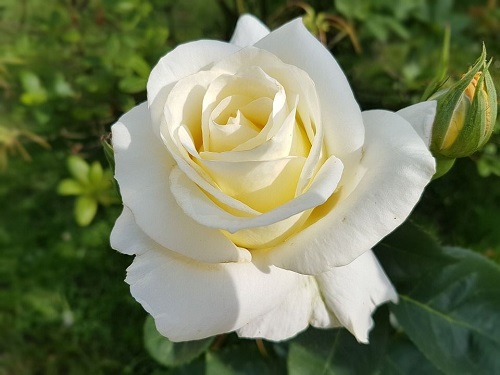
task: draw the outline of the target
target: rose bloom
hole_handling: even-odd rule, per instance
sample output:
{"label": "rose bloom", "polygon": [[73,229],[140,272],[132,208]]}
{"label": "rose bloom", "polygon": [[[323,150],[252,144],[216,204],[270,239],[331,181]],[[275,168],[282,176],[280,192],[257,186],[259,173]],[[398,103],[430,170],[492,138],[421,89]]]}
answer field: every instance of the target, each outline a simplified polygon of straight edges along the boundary
{"label": "rose bloom", "polygon": [[124,206],[111,234],[112,248],[135,257],[126,278],[134,298],[154,317],[158,331],[172,341],[193,340],[232,331],[243,337],[284,340],[309,327],[345,327],[361,342],[367,342],[374,308],[388,301],[397,301],[397,294],[370,248],[406,219],[435,171],[434,161],[426,146],[435,112],[435,102],[423,102],[397,113],[380,110],[361,112],[344,74],[330,53],[307,31],[299,18],[271,32],[253,16],[241,16],[230,43],[205,39],[181,45],[162,58],[151,72],[147,87],[148,101],[130,110],[112,128],[117,175]]}

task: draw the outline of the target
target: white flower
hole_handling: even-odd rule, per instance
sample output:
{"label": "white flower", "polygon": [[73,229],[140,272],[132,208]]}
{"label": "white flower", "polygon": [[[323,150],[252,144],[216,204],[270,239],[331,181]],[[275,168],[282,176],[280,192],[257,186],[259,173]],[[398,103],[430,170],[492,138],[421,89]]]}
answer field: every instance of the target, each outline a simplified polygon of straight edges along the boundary
{"label": "white flower", "polygon": [[[148,102],[136,107],[122,117],[112,128],[117,178],[125,206],[111,234],[112,247],[126,254],[136,256],[126,275],[132,294],[154,318],[159,331],[173,341],[191,340],[232,331],[244,337],[261,337],[271,340],[284,340],[312,325],[316,327],[346,326],[360,342],[367,342],[372,323],[371,314],[377,306],[389,300],[396,301],[397,295],[370,248],[404,221],[411,211],[434,172],[434,161],[421,137],[426,137],[434,117],[435,103],[422,103],[398,113],[379,110],[361,112],[343,73],[332,56],[304,27],[300,20],[295,20],[272,32],[251,16],[242,16],[230,43],[206,40],[181,45],[162,58],[152,72],[148,84]],[[421,130],[421,136],[412,128],[411,122]]]}

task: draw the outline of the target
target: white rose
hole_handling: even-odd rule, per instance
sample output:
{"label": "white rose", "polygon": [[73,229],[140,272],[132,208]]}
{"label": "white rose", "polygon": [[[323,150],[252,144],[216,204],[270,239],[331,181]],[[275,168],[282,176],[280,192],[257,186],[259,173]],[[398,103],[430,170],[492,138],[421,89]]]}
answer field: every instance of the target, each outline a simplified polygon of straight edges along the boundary
{"label": "white rose", "polygon": [[300,20],[295,20],[272,32],[252,16],[242,16],[230,43],[206,40],[181,45],[162,58],[152,72],[148,84],[148,103],[139,105],[123,116],[112,128],[117,178],[125,206],[111,234],[112,247],[126,254],[136,255],[126,278],[132,294],[154,318],[159,331],[173,341],[191,340],[232,331],[244,337],[260,337],[272,340],[285,340],[308,327],[347,327],[360,342],[367,342],[372,322],[371,313],[379,305],[389,300],[396,301],[397,295],[370,248],[406,219],[434,172],[434,161],[425,144],[409,122],[421,128],[424,138],[434,117],[435,103],[422,103],[398,114],[380,110],[361,112],[343,73],[332,56],[304,27]]}

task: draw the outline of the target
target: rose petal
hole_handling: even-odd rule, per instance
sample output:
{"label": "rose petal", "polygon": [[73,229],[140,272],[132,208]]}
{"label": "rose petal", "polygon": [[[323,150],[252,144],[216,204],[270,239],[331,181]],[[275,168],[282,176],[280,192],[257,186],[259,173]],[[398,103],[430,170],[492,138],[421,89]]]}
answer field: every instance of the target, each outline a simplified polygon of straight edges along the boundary
{"label": "rose petal", "polygon": [[216,153],[229,151],[248,140],[258,135],[260,128],[248,118],[245,115],[239,108],[246,107],[249,99],[240,95],[234,95],[226,98],[219,103],[212,114],[208,126],[209,138],[208,143],[208,149]]}
{"label": "rose petal", "polygon": [[354,98],[352,91],[344,74],[331,54],[304,26],[300,18],[284,25],[256,43],[255,46],[273,53],[286,63],[294,65],[303,70],[311,77],[315,84],[321,106],[322,121],[328,153],[337,156],[344,163],[346,171],[351,170],[351,165],[359,160],[360,152],[364,139],[364,129],[359,106]]}
{"label": "rose petal", "polygon": [[[130,284],[132,296],[154,317],[158,331],[173,341],[195,340],[236,330],[276,307],[302,280],[303,276],[298,274],[263,264],[257,259],[253,262],[210,264],[197,262],[179,255],[161,247],[144,234],[137,242],[142,242],[143,251],[135,257],[132,265],[128,268],[126,282]],[[121,248],[122,252],[129,253],[131,249]]]}
{"label": "rose petal", "polygon": [[[217,200],[237,211],[251,215],[260,213],[243,203],[221,192],[212,179],[202,168],[192,161],[189,155],[198,155],[188,131],[188,129],[181,127],[176,135],[175,140],[178,142],[175,144],[171,137],[162,137],[163,140],[168,147],[173,150],[172,155],[177,163],[177,165],[186,175],[189,179],[210,195],[216,197]],[[185,147],[178,148],[177,144],[181,144]]]}
{"label": "rose petal", "polygon": [[269,30],[260,20],[253,16],[248,14],[244,14],[238,19],[235,30],[231,39],[230,43],[240,47],[245,47],[253,44],[264,37],[269,34]]}
{"label": "rose petal", "polygon": [[280,123],[273,118],[266,125],[265,130],[268,132],[262,131],[253,138],[239,145],[232,150],[220,153],[203,151],[198,154],[190,154],[198,159],[207,161],[224,161],[230,163],[248,161],[268,161],[289,156],[297,156],[306,157],[308,153],[310,146],[302,128],[297,124],[295,116],[296,112],[294,107],[289,112],[287,117]]}
{"label": "rose petal", "polygon": [[232,44],[211,40],[201,40],[180,45],[163,57],[159,61],[150,74],[147,85],[148,104],[150,108],[152,121],[155,130],[155,134],[158,134],[162,116],[167,97],[175,82],[199,71],[206,66],[236,52],[240,49]]}
{"label": "rose petal", "polygon": [[374,245],[403,222],[409,215],[435,171],[435,162],[425,144],[408,122],[398,115],[387,111],[376,110],[364,112],[363,117],[366,127],[366,144],[363,148],[364,155],[357,169],[358,176],[340,190],[326,203],[311,215],[310,221],[317,220],[281,245],[276,246],[268,255],[271,263],[283,268],[306,274],[316,274],[326,271],[332,267],[345,265],[351,262]]}
{"label": "rose petal", "polygon": [[368,343],[368,334],[373,325],[371,315],[377,306],[389,301],[397,302],[398,298],[397,294],[372,251],[367,251],[348,265],[341,267],[337,267],[316,277],[322,295],[329,309],[333,311],[342,326],[346,327],[356,338],[359,342]]}
{"label": "rose petal", "polygon": [[[286,97],[283,88],[271,77],[267,76],[261,68],[254,66],[243,70],[234,75],[222,74],[211,83],[206,92],[203,101],[203,114],[201,123],[203,134],[204,151],[211,151],[209,145],[209,139],[211,135],[208,128],[212,116],[218,105],[227,97],[237,95],[245,96],[252,100],[263,98],[273,99],[273,117],[275,117],[277,112],[281,112],[284,106]],[[267,124],[260,124],[264,125],[261,132],[264,137],[269,132]],[[244,142],[240,147],[235,149],[239,150],[246,143]],[[237,52],[233,57],[241,54]]]}
{"label": "rose petal", "polygon": [[322,299],[316,282],[312,276],[303,276],[299,283],[295,287],[283,300],[276,308],[253,320],[239,329],[237,333],[240,337],[255,338],[264,338],[268,340],[279,341],[288,339],[294,336],[308,327],[309,324],[322,327],[326,326],[330,327],[339,325],[338,321],[329,313]]}
{"label": "rose petal", "polygon": [[[211,71],[202,71],[177,81],[171,90],[166,100],[164,111],[164,123],[160,126],[161,132],[165,128],[169,134],[173,134],[178,127],[183,126],[188,128],[196,148],[202,147],[201,115],[203,98],[210,83],[217,78],[219,74]],[[161,136],[169,136],[166,133]]]}
{"label": "rose petal", "polygon": [[231,214],[217,205],[204,194],[201,189],[178,168],[173,168],[170,176],[171,190],[177,202],[186,214],[202,225],[212,228],[223,229],[231,233],[244,229],[267,226],[278,222],[322,204],[332,195],[342,174],[343,164],[334,157],[330,157],[324,164],[306,192],[287,202],[265,213],[252,217],[238,217]]}
{"label": "rose petal", "polygon": [[207,161],[203,162],[205,171],[210,174],[223,193],[228,195],[244,203],[250,207],[260,212],[267,212],[291,200],[295,197],[296,185],[305,161],[304,157],[287,157],[269,161],[227,162],[213,162]]}
{"label": "rose petal", "polygon": [[145,235],[136,224],[132,213],[128,207],[124,206],[121,214],[116,221],[110,236],[110,243],[112,248],[125,254],[132,255],[139,254],[145,251],[142,239]]}
{"label": "rose petal", "polygon": [[413,127],[423,140],[428,148],[431,141],[433,124],[436,112],[437,102],[435,101],[426,101],[424,102],[418,103],[402,109],[396,112],[399,115],[406,119]]}
{"label": "rose petal", "polygon": [[184,214],[177,204],[170,191],[168,181],[169,173],[176,164],[163,144],[152,132],[149,113],[145,102],[125,114],[112,128],[113,144],[115,152],[116,166],[115,176],[119,184],[124,204],[132,211],[137,223],[146,234],[163,246],[191,258],[209,262],[223,262],[248,260],[252,257],[248,251],[237,247],[220,232],[200,225]]}

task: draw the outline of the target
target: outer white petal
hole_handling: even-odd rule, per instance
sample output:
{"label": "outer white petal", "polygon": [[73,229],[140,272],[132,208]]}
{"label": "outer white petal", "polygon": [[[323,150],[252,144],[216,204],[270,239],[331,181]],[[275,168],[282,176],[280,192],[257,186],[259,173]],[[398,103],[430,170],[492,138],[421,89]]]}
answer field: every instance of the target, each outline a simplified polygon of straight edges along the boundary
{"label": "outer white petal", "polygon": [[110,241],[111,247],[116,250],[128,255],[135,255],[145,251],[143,239],[145,235],[136,224],[132,213],[128,207],[124,206],[121,214],[118,218],[111,232]]}
{"label": "outer white petal", "polygon": [[396,113],[404,118],[409,122],[424,141],[427,146],[429,147],[431,140],[433,123],[435,118],[437,102],[435,101],[426,101],[424,102],[418,103],[402,109],[396,112]]}
{"label": "outer white petal", "polygon": [[363,144],[364,130],[360,110],[345,75],[331,54],[304,26],[301,19],[297,19],[279,28],[255,44],[256,47],[261,48],[273,53],[286,63],[296,66],[308,73],[314,82],[321,105],[322,121],[328,152],[340,158],[346,167],[346,171],[350,170],[351,158],[353,163],[359,159],[359,151]]}
{"label": "outer white petal", "polygon": [[322,211],[314,212],[309,220],[318,219],[314,223],[272,250],[268,254],[271,263],[283,268],[306,274],[317,274],[334,267],[348,264],[374,245],[403,222],[409,215],[435,171],[434,159],[422,140],[408,122],[398,115],[387,111],[375,110],[362,113],[366,128],[366,143],[363,148],[363,157],[356,169],[357,179],[352,182],[356,187],[347,186],[348,195],[344,194],[342,189],[333,195],[331,199],[321,207]]}
{"label": "outer white petal", "polygon": [[239,47],[232,44],[211,40],[201,40],[180,45],[163,57],[159,61],[150,74],[147,85],[147,89],[148,103],[151,110],[151,115],[155,129],[155,133],[159,133],[160,120],[168,94],[172,88],[174,83],[181,79],[197,72],[208,65],[220,60],[239,50]]}
{"label": "outer white petal", "polygon": [[259,20],[255,17],[249,14],[245,14],[240,17],[237,22],[235,30],[231,39],[230,43],[240,47],[246,47],[255,44],[259,40],[269,34],[269,29]]}
{"label": "outer white petal", "polygon": [[364,343],[368,343],[368,334],[373,325],[371,315],[377,306],[389,301],[397,302],[398,297],[392,285],[377,260],[372,251],[367,251],[348,265],[341,267],[337,267],[316,277],[322,295],[329,309],[331,309],[339,320],[342,326],[344,326],[356,337],[358,341]]}
{"label": "outer white petal", "polygon": [[322,299],[316,282],[312,276],[303,276],[301,280],[297,285],[283,300],[281,304],[274,309],[255,319],[238,330],[237,332],[240,337],[257,338],[265,338],[269,340],[278,341],[289,339],[308,327],[309,323],[316,326],[338,326],[339,324],[327,309]]}
{"label": "outer white petal", "polygon": [[[145,235],[133,239],[136,244],[141,243],[143,249],[128,269],[126,281],[130,284],[132,296],[154,317],[159,332],[173,341],[194,340],[236,330],[273,309],[300,284],[305,276],[264,264],[257,259],[253,262],[212,264],[202,263],[180,256],[158,245]],[[128,215],[120,222],[128,227],[134,225],[123,221],[131,220],[132,216]],[[130,253],[131,249],[121,248],[121,252]],[[126,240],[120,243],[126,246]]]}
{"label": "outer white petal", "polygon": [[163,246],[188,257],[207,262],[223,262],[248,260],[252,257],[248,251],[237,247],[219,231],[202,226],[187,216],[177,204],[169,189],[169,173],[176,164],[161,140],[153,135],[147,106],[144,102],[127,113],[112,127],[113,143],[115,153],[116,167],[115,176],[119,184],[124,204],[131,210],[139,227],[150,237]]}

